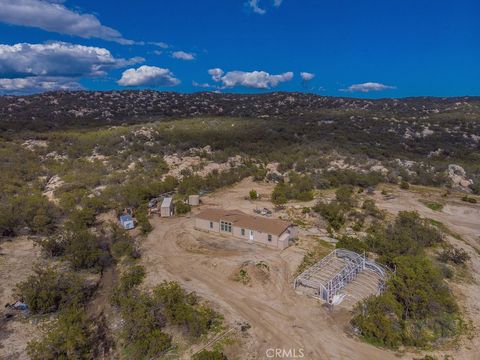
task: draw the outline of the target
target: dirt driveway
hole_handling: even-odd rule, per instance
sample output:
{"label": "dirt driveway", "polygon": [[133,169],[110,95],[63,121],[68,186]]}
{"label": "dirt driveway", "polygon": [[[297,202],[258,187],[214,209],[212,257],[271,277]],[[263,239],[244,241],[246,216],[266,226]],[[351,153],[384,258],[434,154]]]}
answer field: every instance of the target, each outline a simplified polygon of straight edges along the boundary
{"label": "dirt driveway", "polygon": [[[231,325],[238,321],[250,323],[249,337],[242,340],[241,346],[233,347],[235,351],[227,347],[227,355],[241,359],[269,359],[266,350],[271,349],[296,349],[297,355],[301,348],[307,360],[338,359],[406,359],[421,358],[420,354],[401,354],[377,348],[348,335],[345,330],[352,315],[347,310],[339,308],[331,312],[316,301],[295,292],[292,287],[293,275],[306,251],[294,246],[282,251],[273,250],[215,234],[204,233],[193,228],[194,217],[156,218],[151,220],[154,229],[142,243],[144,264],[147,270],[146,287],[152,287],[164,280],[177,280],[188,290],[195,291],[226,317],[226,322]],[[261,194],[269,192],[270,185],[257,185],[247,181],[207,196],[203,201],[209,206],[217,205],[226,208],[237,208],[249,213],[257,206],[271,205],[266,201],[262,204],[244,199],[249,189],[256,188]],[[248,286],[233,280],[242,264],[263,262],[268,265],[269,273],[267,279],[253,279]],[[475,359],[477,354],[477,338],[462,344],[462,349],[447,351],[457,359]],[[470,296],[479,288],[474,284],[462,284],[454,287],[456,292]],[[399,202],[398,209],[394,209],[386,203],[379,201],[381,207],[393,212],[403,209],[411,209],[408,204],[403,205],[402,198],[396,198],[391,204]],[[474,301],[468,301],[467,310],[474,316],[475,306]],[[461,242],[461,246],[468,247],[473,259],[472,248]]]}
{"label": "dirt driveway", "polygon": [[[344,329],[350,318],[348,311],[341,309],[331,312],[316,301],[295,292],[292,286],[293,276],[306,251],[294,246],[282,251],[275,250],[218,235],[209,234],[193,229],[194,218],[190,217],[160,218],[155,216],[151,221],[154,229],[142,243],[143,262],[147,271],[145,286],[154,286],[164,280],[177,280],[188,290],[195,291],[226,317],[226,322],[231,325],[238,321],[250,323],[249,338],[243,339],[241,348],[236,348],[237,352],[229,354],[241,359],[268,359],[266,350],[279,349],[303,351],[307,360],[336,359],[398,359],[395,353],[375,348],[347,335]],[[236,208],[250,213],[255,207],[272,206],[267,200],[251,202],[245,199],[249,190],[255,189],[267,199],[273,186],[266,184],[257,184],[247,180],[236,186],[211,194],[203,199],[204,206],[218,205],[227,208]],[[244,263],[265,263],[269,269],[267,278],[255,279],[255,274],[251,274],[252,280],[247,286],[233,279]]]}

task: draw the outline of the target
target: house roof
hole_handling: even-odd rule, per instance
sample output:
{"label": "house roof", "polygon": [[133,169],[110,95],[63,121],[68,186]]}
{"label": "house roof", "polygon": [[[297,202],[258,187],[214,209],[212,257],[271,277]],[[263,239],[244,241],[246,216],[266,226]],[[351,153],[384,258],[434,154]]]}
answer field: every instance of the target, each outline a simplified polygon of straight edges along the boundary
{"label": "house roof", "polygon": [[279,236],[293,224],[289,222],[273,218],[267,218],[259,216],[250,215],[238,210],[227,210],[215,208],[210,208],[203,211],[197,215],[197,218],[211,221],[220,222],[221,220],[231,222],[234,226],[274,235]]}
{"label": "house roof", "polygon": [[168,197],[164,198],[162,202],[161,207],[170,207],[172,202],[172,198],[171,197]]}
{"label": "house roof", "polygon": [[119,219],[120,219],[121,222],[130,221],[134,220],[133,219],[131,215],[125,214],[123,215],[121,215]]}

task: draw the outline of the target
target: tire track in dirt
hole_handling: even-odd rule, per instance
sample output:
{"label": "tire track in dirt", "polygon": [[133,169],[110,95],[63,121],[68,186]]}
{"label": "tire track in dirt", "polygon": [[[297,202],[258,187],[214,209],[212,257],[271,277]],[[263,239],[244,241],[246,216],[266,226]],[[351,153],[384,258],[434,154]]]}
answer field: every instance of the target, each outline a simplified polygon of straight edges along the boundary
{"label": "tire track in dirt", "polygon": [[[304,349],[307,359],[315,360],[324,359],[395,359],[394,353],[375,348],[347,336],[344,331],[345,321],[332,316],[314,300],[296,294],[291,285],[291,276],[288,262],[277,251],[243,243],[238,244],[238,249],[230,249],[231,243],[226,246],[229,250],[225,252],[220,246],[203,254],[197,251],[190,252],[178,244],[178,237],[190,233],[193,238],[201,236],[209,236],[215,241],[229,242],[231,240],[220,237],[215,238],[193,230],[192,220],[187,218],[167,219],[155,218],[152,222],[155,229],[144,242],[144,259],[147,272],[146,285],[153,285],[164,279],[177,280],[188,289],[195,291],[202,297],[211,302],[225,317],[228,322],[247,321],[252,327],[249,331],[254,343],[243,353],[241,358],[265,359],[267,348]],[[228,279],[232,271],[244,261],[266,261],[270,268],[271,279],[265,286],[248,287]]]}

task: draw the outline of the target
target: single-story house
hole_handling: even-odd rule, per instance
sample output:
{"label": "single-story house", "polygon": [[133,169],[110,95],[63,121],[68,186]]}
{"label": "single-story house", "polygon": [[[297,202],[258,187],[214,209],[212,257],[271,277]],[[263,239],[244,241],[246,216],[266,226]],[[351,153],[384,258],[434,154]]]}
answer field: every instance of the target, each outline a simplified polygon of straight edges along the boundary
{"label": "single-story house", "polygon": [[160,211],[160,216],[163,217],[168,217],[173,216],[174,210],[174,206],[172,197],[165,197],[162,202],[161,204]]}
{"label": "single-story house", "polygon": [[210,208],[203,211],[198,214],[195,219],[195,229],[219,233],[232,236],[236,238],[244,239],[250,242],[262,244],[271,247],[279,249],[284,249],[288,247],[291,240],[297,237],[298,231],[297,227],[292,223],[278,219],[259,216],[249,215],[237,210],[227,210],[215,208]]}
{"label": "single-story house", "polygon": [[119,217],[120,222],[123,228],[127,230],[133,229],[135,227],[134,222],[134,221],[131,215],[125,214]]}

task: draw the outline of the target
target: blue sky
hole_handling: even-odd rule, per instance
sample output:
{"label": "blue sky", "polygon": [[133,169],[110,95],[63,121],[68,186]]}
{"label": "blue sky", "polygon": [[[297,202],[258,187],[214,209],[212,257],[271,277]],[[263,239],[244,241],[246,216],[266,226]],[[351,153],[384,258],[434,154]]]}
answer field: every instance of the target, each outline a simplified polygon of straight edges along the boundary
{"label": "blue sky", "polygon": [[476,0],[445,1],[409,0],[397,1],[359,0],[244,0],[162,1],[140,0],[135,1],[25,0],[0,0],[0,93],[13,94],[79,88],[98,90],[147,88],[184,92],[207,91],[262,93],[270,91],[304,91],[325,95],[363,97],[447,96],[480,95],[480,2]]}

